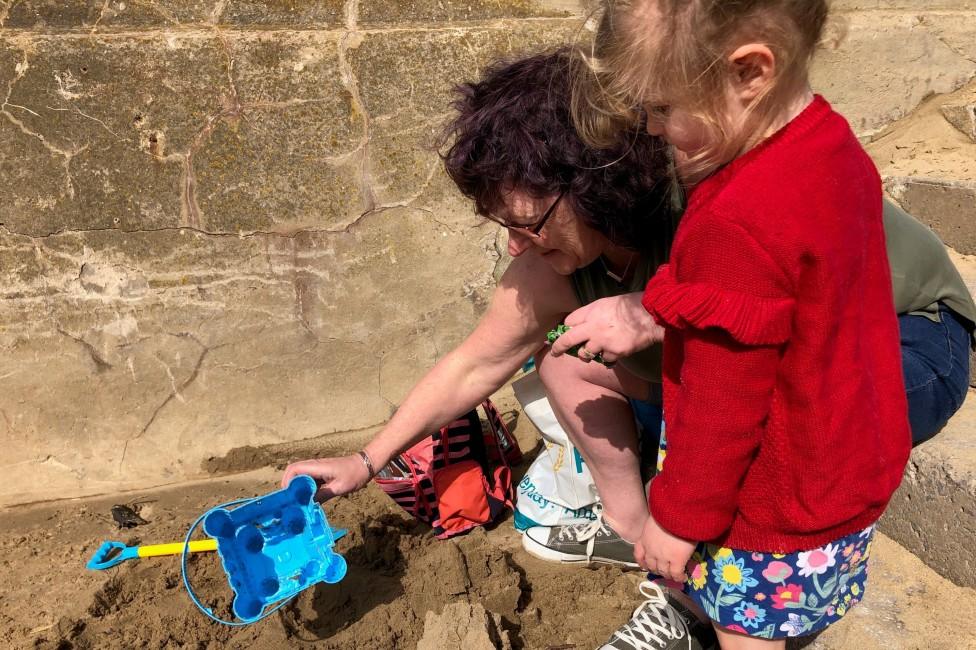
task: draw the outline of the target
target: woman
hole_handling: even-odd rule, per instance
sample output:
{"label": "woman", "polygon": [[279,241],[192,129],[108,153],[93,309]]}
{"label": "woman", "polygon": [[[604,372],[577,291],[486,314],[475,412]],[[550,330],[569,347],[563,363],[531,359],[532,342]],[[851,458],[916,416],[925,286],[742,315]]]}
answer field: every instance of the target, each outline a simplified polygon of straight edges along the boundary
{"label": "woman", "polygon": [[[397,454],[495,392],[534,354],[556,416],[586,459],[602,499],[603,513],[598,525],[529,529],[523,540],[528,551],[542,558],[568,562],[600,561],[635,567],[631,541],[638,538],[647,514],[639,461],[635,415],[655,432],[655,407],[660,406],[660,331],[640,305],[640,290],[666,256],[677,219],[665,153],[660,141],[644,133],[631,133],[616,149],[588,151],[578,139],[570,117],[570,53],[565,49],[487,68],[481,81],[460,86],[454,106],[457,114],[445,133],[453,142],[443,155],[447,172],[481,215],[507,228],[512,263],[500,281],[489,308],[473,332],[420,379],[389,422],[360,453],[337,458],[305,460],[287,466],[282,485],[298,474],[311,474],[319,483],[323,500],[359,489]],[[961,405],[968,386],[968,347],[976,318],[976,306],[935,235],[891,203],[885,203],[885,224],[900,326],[910,415],[916,443],[931,437]],[[553,353],[542,345],[547,331],[586,304],[566,322],[575,327],[553,346],[557,353],[573,343],[585,343],[579,358]],[[641,333],[640,350],[614,349],[613,333],[623,327]],[[587,362],[601,351],[614,367]]]}
{"label": "woman", "polygon": [[[664,261],[673,228],[666,155],[660,140],[641,133],[613,150],[588,150],[577,137],[570,116],[570,53],[565,49],[487,68],[481,82],[461,85],[454,106],[458,113],[445,132],[453,142],[443,155],[447,172],[481,215],[508,228],[508,251],[514,259],[500,281],[487,312],[473,332],[417,382],[391,420],[358,454],[338,458],[301,461],[287,466],[282,483],[303,472],[320,481],[320,498],[329,498],[359,489],[397,454],[495,392],[544,344],[546,333],[577,308],[597,297],[640,291],[656,267]],[[647,512],[640,478],[634,417],[628,399],[643,401],[652,398],[652,383],[660,380],[659,357],[658,330],[648,316],[643,321],[647,350],[622,360],[616,367],[582,363],[568,355],[558,359],[539,354],[539,370],[559,419],[585,456],[603,499],[603,516],[613,542],[636,538]],[[601,537],[600,547],[614,552],[594,558],[636,567],[629,543],[609,544]]]}

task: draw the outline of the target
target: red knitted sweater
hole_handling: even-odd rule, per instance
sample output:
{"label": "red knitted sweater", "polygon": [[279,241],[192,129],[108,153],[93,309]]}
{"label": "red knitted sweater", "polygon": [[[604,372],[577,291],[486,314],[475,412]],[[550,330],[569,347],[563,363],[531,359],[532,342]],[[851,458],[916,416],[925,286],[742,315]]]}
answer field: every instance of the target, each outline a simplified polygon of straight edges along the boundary
{"label": "red knitted sweater", "polygon": [[664,376],[667,455],[662,473],[652,483],[649,509],[660,525],[679,537],[745,550],[782,553],[812,549],[873,524],[878,519],[900,481],[911,447],[896,318],[882,225],[880,178],[844,119],[820,97],[780,131],[700,184],[693,192],[676,235],[669,264],[662,266],[646,287],[642,303],[665,329]]}

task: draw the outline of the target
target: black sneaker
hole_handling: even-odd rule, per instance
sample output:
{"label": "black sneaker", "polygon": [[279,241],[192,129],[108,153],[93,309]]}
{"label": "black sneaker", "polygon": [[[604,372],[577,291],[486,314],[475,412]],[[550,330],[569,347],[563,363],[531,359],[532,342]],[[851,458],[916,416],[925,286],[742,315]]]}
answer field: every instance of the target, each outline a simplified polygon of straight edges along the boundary
{"label": "black sneaker", "polygon": [[601,511],[597,510],[597,518],[589,523],[549,527],[535,527],[527,529],[523,535],[523,547],[531,555],[540,559],[566,563],[580,563],[584,564],[597,563],[611,564],[627,568],[639,568],[634,559],[634,545],[620,537],[603,519]]}
{"label": "black sneaker", "polygon": [[677,600],[667,596],[663,587],[648,581],[640,583],[640,590],[646,599],[635,611],[630,621],[617,630],[599,650],[719,650],[717,637],[711,624],[700,620],[694,613]]}

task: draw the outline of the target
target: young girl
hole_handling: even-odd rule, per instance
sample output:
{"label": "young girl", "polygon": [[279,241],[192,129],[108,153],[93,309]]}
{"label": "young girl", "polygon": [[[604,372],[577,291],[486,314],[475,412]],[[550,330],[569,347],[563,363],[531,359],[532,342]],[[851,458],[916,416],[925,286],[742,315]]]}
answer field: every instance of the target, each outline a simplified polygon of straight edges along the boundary
{"label": "young girl", "polygon": [[[809,89],[807,71],[828,14],[824,0],[637,0],[612,3],[603,18],[589,68],[597,82],[588,96],[574,98],[581,135],[598,144],[618,135],[617,123],[634,124],[636,105],[644,109],[647,130],[670,141],[679,175],[692,191],[668,261],[647,284],[642,305],[666,329],[664,371],[667,456],[650,489],[650,515],[634,554],[643,566],[659,576],[683,582],[686,596],[711,620],[723,648],[783,648],[785,637],[812,634],[837,621],[863,596],[866,564],[874,527],[900,480],[910,447],[898,334],[882,226],[880,178],[846,121]],[[609,648],[686,647],[689,624],[657,592],[608,643]],[[627,347],[616,330],[586,343],[592,352]]]}

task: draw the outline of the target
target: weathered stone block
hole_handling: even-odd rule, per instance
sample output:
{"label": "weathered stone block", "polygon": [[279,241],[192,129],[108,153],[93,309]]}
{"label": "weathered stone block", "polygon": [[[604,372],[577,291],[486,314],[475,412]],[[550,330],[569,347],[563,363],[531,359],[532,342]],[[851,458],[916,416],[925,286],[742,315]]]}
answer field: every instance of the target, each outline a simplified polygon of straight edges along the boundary
{"label": "weathered stone block", "polygon": [[968,137],[971,141],[976,142],[976,103],[967,102],[965,103],[954,103],[943,105],[940,110],[946,120],[962,133]]}
{"label": "weathered stone block", "polygon": [[321,32],[295,32],[273,36],[239,33],[226,40],[228,66],[233,85],[222,113],[211,119],[212,127],[197,140],[192,160],[198,226],[210,232],[247,232],[259,230],[293,231],[303,227],[342,228],[368,209],[361,184],[361,153],[365,136],[365,116],[356,112],[342,71],[337,37]]}
{"label": "weathered stone block", "polygon": [[6,386],[0,397],[0,437],[7,451],[1,463],[9,486],[0,490],[0,504],[158,484],[204,475],[206,459],[246,447],[369,428],[385,421],[409,385],[474,326],[490,291],[494,256],[486,253],[491,230],[444,230],[422,211],[401,209],[372,214],[345,231],[285,235],[217,236],[179,229],[125,233],[113,230],[44,237],[15,236],[0,229],[0,271],[6,282],[0,308],[0,372]]}
{"label": "weathered stone block", "polygon": [[475,28],[458,31],[407,30],[369,35],[349,51],[349,64],[358,82],[358,98],[370,122],[368,170],[375,205],[387,205],[420,200],[420,204],[429,206],[457,193],[443,173],[434,146],[441,127],[450,114],[451,89],[457,84],[478,78],[482,66],[500,57],[512,58],[554,46],[569,38],[577,22],[558,20],[534,22],[514,30],[507,28]]}
{"label": "weathered stone block", "polygon": [[186,222],[188,188],[185,159],[208,122],[208,116],[220,115],[229,92],[225,55],[218,39],[210,35],[179,35],[170,37],[152,36],[141,39],[110,37],[40,37],[0,39],[5,55],[3,76],[9,79],[10,94],[0,113],[0,135],[7,151],[19,151],[18,157],[3,158],[13,177],[38,181],[0,186],[0,219],[13,231],[40,235],[67,229],[117,228],[130,230],[176,226]]}
{"label": "weathered stone block", "polygon": [[937,232],[943,241],[958,252],[968,255],[976,255],[976,182],[958,182],[919,178],[892,177],[885,180],[885,190],[907,211]]}
{"label": "weathered stone block", "polygon": [[971,392],[965,404],[939,435],[914,450],[902,483],[881,521],[880,529],[920,558],[928,565],[957,584],[976,588],[976,549],[971,542],[976,536],[976,419],[976,393]]}
{"label": "weathered stone block", "polygon": [[296,29],[308,29],[311,25],[320,28],[334,28],[345,24],[344,8],[350,4],[350,0],[253,0],[234,0],[233,2],[221,3],[223,6],[216,19],[223,24],[239,26],[267,26],[292,27]]}
{"label": "weathered stone block", "polygon": [[[950,249],[949,254],[954,264],[959,271],[962,278],[972,295],[976,296],[976,257],[961,255]],[[976,351],[970,352],[970,385],[976,389]]]}
{"label": "weathered stone block", "polygon": [[362,26],[368,27],[385,25],[396,26],[421,23],[438,25],[509,18],[528,18],[565,16],[570,13],[563,7],[551,7],[553,3],[536,0],[484,0],[477,2],[445,2],[438,0],[359,0],[358,22]]}
{"label": "weathered stone block", "polygon": [[827,97],[850,122],[860,136],[869,137],[893,122],[905,116],[930,94],[951,92],[976,77],[976,58],[960,50],[973,40],[975,14],[967,14],[942,21],[937,26],[915,14],[888,13],[870,14],[855,13],[848,17],[848,34],[837,49],[820,51],[813,63],[812,80],[815,89]]}
{"label": "weathered stone block", "polygon": [[224,4],[216,0],[152,0],[148,2],[124,0],[7,0],[0,9],[0,25],[9,28],[53,31],[71,29],[85,29],[137,28],[172,26],[203,22],[212,19],[216,7]]}
{"label": "weathered stone block", "polygon": [[915,12],[948,11],[976,10],[976,1],[972,0],[831,0],[831,10],[839,12],[861,10],[901,10]]}

